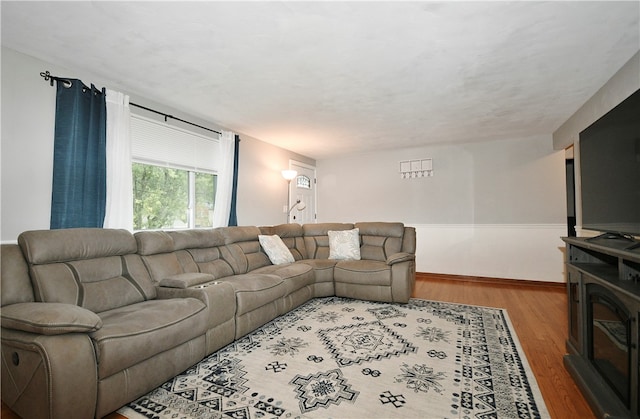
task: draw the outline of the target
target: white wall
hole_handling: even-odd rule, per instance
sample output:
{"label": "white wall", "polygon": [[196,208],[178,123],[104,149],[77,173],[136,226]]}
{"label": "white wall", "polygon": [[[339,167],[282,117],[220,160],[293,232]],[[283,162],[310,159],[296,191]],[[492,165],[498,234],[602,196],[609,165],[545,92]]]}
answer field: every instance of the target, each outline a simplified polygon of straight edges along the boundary
{"label": "white wall", "polygon": [[[123,88],[116,81],[104,80],[82,71],[63,68],[6,48],[2,48],[1,89],[1,177],[0,238],[1,242],[14,242],[21,231],[36,229],[49,229],[50,216],[51,182],[55,111],[55,88],[38,75],[46,70],[57,76],[83,79],[86,84],[92,83],[131,95],[132,102],[168,113],[189,121],[217,130],[225,129],[210,122],[194,118],[164,104],[158,104]],[[281,176],[280,171],[288,167],[290,158],[312,164],[313,160],[239,133],[241,138],[240,151],[240,172],[238,184],[238,223],[245,225],[259,225],[280,224],[283,219],[282,207],[287,203],[287,183]]]}
{"label": "white wall", "polygon": [[238,203],[238,224],[243,225],[275,225],[285,223],[287,214],[283,212],[283,206],[287,206],[287,191],[288,183],[282,176],[281,171],[289,168],[289,159],[303,162],[314,166],[316,161],[254,139],[247,137],[247,141],[242,140],[240,151],[241,166],[238,187],[239,192]]}
{"label": "white wall", "polygon": [[1,205],[0,213],[2,241],[15,240],[19,232],[29,229],[49,229],[51,194],[51,175],[53,168],[53,135],[55,111],[51,109],[55,104],[55,89],[38,76],[39,72],[47,69],[56,70],[53,66],[48,67],[34,59],[23,55],[18,55],[2,47],[1,88]]}
{"label": "white wall", "polygon": [[579,133],[640,88],[640,50],[608,80],[596,93],[553,133],[554,148],[560,150],[577,143]]}
{"label": "white wall", "polygon": [[[565,235],[564,153],[552,151],[550,135],[532,138],[454,145],[442,145],[347,156],[318,162],[318,221],[401,221],[418,229],[418,271],[550,281],[563,281],[560,236]],[[167,106],[139,97],[112,81],[100,79],[91,74],[67,69],[3,48],[2,60],[1,223],[1,242],[12,242],[24,230],[47,229],[49,225],[55,96],[55,90],[37,74],[48,69],[52,74],[76,78],[130,94],[133,101],[215,129],[222,129],[209,122],[193,118]],[[281,178],[280,170],[288,167],[289,158],[313,164],[312,160],[241,134],[238,210],[239,223],[245,225],[278,224],[282,222],[282,207],[286,200],[286,182]],[[434,158],[435,177],[423,179],[400,180],[398,161],[427,157]]]}
{"label": "white wall", "polygon": [[554,149],[560,149],[572,146],[575,160],[574,170],[575,174],[576,230],[578,236],[594,236],[599,232],[582,229],[582,217],[580,163],[580,154],[579,133],[627,98],[640,88],[640,52],[638,52],[596,92],[596,93],[553,133]]}
{"label": "white wall", "polygon": [[[566,234],[565,151],[553,151],[552,138],[548,136],[463,144],[426,146],[418,148],[389,150],[345,156],[318,161],[319,221],[400,221],[417,228],[417,271],[556,282],[563,282],[563,243],[560,238]],[[402,179],[398,173],[400,160],[433,158],[434,177]]]}
{"label": "white wall", "polygon": [[416,257],[417,271],[461,275],[549,282],[564,282],[564,244],[559,237],[567,235],[565,224],[494,224],[430,225],[416,224],[418,246]]}

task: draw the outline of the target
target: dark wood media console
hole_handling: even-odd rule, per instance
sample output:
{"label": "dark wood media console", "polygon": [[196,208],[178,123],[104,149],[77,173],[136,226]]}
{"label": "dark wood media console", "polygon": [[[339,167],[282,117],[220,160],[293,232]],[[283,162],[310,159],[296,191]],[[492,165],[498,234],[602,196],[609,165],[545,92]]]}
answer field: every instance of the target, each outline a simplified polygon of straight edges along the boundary
{"label": "dark wood media console", "polygon": [[567,246],[567,259],[566,270],[567,278],[569,335],[566,342],[567,354],[564,359],[565,366],[576,382],[596,415],[602,418],[640,418],[640,367],[638,359],[640,326],[640,243],[626,238],[603,235],[597,238],[562,238]]}

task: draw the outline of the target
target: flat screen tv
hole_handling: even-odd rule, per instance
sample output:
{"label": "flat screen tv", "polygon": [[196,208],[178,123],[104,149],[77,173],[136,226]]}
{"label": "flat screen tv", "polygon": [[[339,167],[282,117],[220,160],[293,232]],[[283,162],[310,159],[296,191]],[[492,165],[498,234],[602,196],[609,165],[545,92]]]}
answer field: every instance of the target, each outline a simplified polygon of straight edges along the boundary
{"label": "flat screen tv", "polygon": [[579,134],[579,144],[582,211],[582,228],[625,236],[640,236],[640,90],[638,90]]}

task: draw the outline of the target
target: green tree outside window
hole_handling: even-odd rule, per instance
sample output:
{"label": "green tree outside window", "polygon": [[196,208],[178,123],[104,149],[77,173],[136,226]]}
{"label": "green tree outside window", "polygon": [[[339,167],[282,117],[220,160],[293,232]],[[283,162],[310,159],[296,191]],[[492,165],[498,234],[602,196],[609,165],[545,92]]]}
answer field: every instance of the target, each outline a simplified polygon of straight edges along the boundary
{"label": "green tree outside window", "polygon": [[[134,230],[188,228],[193,227],[212,227],[212,217],[214,205],[217,176],[209,173],[191,172],[184,170],[139,163],[134,163],[132,167],[133,171],[134,225]],[[191,192],[194,196],[194,209],[193,214],[190,218],[189,197]],[[190,188],[190,173],[194,180],[194,187]]]}

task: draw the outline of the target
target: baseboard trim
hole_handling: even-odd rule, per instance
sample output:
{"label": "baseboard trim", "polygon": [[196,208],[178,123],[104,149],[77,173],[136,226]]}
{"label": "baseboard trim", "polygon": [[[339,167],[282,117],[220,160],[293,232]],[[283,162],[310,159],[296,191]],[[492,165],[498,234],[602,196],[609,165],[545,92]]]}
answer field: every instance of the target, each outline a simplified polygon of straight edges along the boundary
{"label": "baseboard trim", "polygon": [[555,282],[537,281],[516,279],[494,278],[486,277],[444,274],[438,273],[416,272],[416,279],[419,280],[438,279],[442,280],[466,282],[480,283],[496,285],[505,285],[522,287],[523,286],[530,287],[560,289],[564,291],[566,287],[566,283]]}

